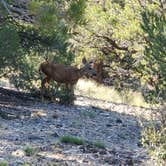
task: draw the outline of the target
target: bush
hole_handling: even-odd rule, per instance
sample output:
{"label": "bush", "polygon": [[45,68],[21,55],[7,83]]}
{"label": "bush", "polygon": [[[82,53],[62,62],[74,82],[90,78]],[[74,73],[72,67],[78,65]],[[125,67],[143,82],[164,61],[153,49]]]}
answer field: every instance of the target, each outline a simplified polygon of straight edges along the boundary
{"label": "bush", "polygon": [[65,143],[69,143],[79,145],[83,145],[84,143],[84,142],[81,138],[70,136],[62,136],[60,139],[61,142]]}
{"label": "bush", "polygon": [[35,154],[36,150],[35,148],[29,146],[25,148],[24,151],[27,157],[28,156],[33,156]]}
{"label": "bush", "polygon": [[162,105],[156,112],[155,117],[157,116],[157,123],[154,119],[154,117],[152,117],[151,122],[148,126],[144,127],[143,131],[142,132],[142,142],[145,147],[149,149],[149,153],[154,157],[159,164],[161,164],[165,162],[166,160],[166,105]]}
{"label": "bush", "polygon": [[4,162],[0,162],[0,166],[8,166],[7,162],[3,161]]}
{"label": "bush", "polygon": [[105,148],[105,144],[101,142],[92,142],[91,144],[95,147],[103,149]]}

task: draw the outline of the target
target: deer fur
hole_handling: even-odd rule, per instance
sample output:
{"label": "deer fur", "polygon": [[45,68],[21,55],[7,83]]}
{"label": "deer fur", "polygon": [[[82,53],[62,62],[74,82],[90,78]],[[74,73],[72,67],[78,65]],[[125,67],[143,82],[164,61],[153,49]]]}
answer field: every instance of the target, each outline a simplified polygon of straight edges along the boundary
{"label": "deer fur", "polygon": [[[92,67],[96,72],[96,76],[90,77],[98,83],[98,84],[102,84],[105,78],[109,78],[109,74],[108,73],[105,69],[106,67],[110,67],[110,65],[106,65],[102,62],[104,61],[100,59],[97,59],[93,61]],[[87,76],[88,78],[88,75]]]}
{"label": "deer fur", "polygon": [[66,66],[63,64],[56,64],[52,62],[46,61],[40,64],[39,70],[40,74],[44,73],[45,74],[45,78],[41,80],[41,94],[43,99],[43,91],[46,87],[46,84],[48,88],[48,85],[51,79],[52,80],[56,81],[56,82],[61,84],[62,83],[66,85],[66,88],[70,89],[77,83],[79,79],[85,75],[93,76],[96,75],[96,71],[91,67],[92,62],[88,63],[85,58],[82,59],[82,63],[85,65],[83,67],[79,68],[72,66]]}

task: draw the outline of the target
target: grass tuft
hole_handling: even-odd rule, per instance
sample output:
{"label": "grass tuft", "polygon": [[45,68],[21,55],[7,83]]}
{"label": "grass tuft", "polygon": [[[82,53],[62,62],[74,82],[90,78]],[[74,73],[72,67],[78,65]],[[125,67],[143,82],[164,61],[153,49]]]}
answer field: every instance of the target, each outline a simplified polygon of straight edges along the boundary
{"label": "grass tuft", "polygon": [[35,148],[29,146],[25,148],[24,151],[27,157],[28,156],[33,156],[35,154],[36,150]]}
{"label": "grass tuft", "polygon": [[8,166],[7,162],[3,161],[1,163],[0,161],[0,166]]}
{"label": "grass tuft", "polygon": [[84,141],[80,138],[72,136],[69,136],[68,135],[60,137],[60,141],[63,143],[69,143],[79,145],[83,145],[84,143]]}
{"label": "grass tuft", "polygon": [[93,142],[92,145],[98,148],[105,149],[105,144],[100,142]]}

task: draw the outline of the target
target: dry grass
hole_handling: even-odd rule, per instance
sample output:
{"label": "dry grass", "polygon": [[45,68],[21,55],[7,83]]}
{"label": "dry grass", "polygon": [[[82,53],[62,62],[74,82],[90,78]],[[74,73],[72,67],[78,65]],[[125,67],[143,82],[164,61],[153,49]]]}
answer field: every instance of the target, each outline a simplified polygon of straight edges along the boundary
{"label": "dry grass", "polygon": [[[145,102],[143,97],[140,92],[134,92],[130,91],[126,92],[122,92],[120,93],[117,91],[112,87],[110,87],[102,85],[98,85],[93,81],[85,79],[80,79],[77,84],[76,87],[75,94],[85,96],[108,101],[118,103],[122,103],[137,106],[149,107],[149,105]],[[14,89],[14,86],[10,84],[10,82],[6,79],[0,79],[0,86],[7,88]]]}
{"label": "dry grass", "polygon": [[89,97],[93,97],[94,98],[108,101],[118,103],[122,103],[137,106],[149,107],[149,105],[145,102],[143,97],[140,92],[134,92],[130,91],[126,92],[122,92],[120,93],[114,89],[114,88],[102,85],[98,85],[94,82],[89,80],[85,80],[81,79],[82,80],[79,80],[76,86],[76,91],[74,92],[78,95],[81,95]]}

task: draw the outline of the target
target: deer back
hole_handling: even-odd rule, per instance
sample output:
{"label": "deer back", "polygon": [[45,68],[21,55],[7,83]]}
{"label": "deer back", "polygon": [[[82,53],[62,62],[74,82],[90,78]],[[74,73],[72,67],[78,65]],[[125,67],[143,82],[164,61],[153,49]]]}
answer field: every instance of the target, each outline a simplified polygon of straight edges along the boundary
{"label": "deer back", "polygon": [[80,76],[80,72],[78,68],[70,66],[66,66],[62,64],[56,64],[49,62],[45,62],[40,65],[40,69],[39,70],[43,72],[45,75],[51,79],[52,79],[60,83],[73,83],[77,82]]}
{"label": "deer back", "polygon": [[66,83],[73,84],[77,83],[78,79],[82,77],[84,75],[88,73],[90,75],[96,75],[96,72],[92,67],[91,63],[84,63],[84,66],[82,68],[78,69],[77,67],[71,66],[66,66],[62,64],[55,64],[51,62],[43,62],[40,66],[39,71],[40,71],[45,74],[48,78],[52,79],[60,83]]}

